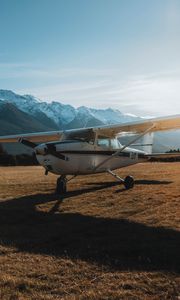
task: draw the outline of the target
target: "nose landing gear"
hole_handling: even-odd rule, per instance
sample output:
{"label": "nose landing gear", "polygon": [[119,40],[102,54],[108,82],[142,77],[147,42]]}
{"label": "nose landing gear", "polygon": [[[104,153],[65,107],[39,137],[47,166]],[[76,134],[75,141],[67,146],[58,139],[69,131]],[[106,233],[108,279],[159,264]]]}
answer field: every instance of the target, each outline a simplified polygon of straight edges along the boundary
{"label": "nose landing gear", "polygon": [[61,175],[57,180],[56,189],[56,194],[62,194],[66,193],[67,187],[67,180],[65,175]]}
{"label": "nose landing gear", "polygon": [[67,182],[68,182],[75,178],[78,175],[73,175],[72,177],[68,178],[67,179],[66,175],[61,175],[57,180],[56,188],[55,193],[58,194],[65,194],[67,190]]}

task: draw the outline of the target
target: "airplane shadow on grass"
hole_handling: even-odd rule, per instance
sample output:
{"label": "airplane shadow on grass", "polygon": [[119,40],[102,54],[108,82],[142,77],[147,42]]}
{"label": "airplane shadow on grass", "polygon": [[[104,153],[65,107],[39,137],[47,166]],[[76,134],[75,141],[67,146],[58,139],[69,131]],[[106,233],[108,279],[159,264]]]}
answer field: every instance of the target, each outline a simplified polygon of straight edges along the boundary
{"label": "airplane shadow on grass", "polygon": [[[146,180],[142,179],[144,180],[135,180],[135,185],[141,185],[139,184],[148,185],[159,185],[163,184],[164,185],[171,184],[172,182],[173,181],[161,180],[163,181],[157,180]],[[97,182],[93,183],[95,182],[85,183],[88,185],[101,185],[101,186],[105,185],[109,186],[113,186],[121,184],[122,183],[118,181],[114,181],[110,182],[109,181],[105,182]]]}
{"label": "airplane shadow on grass", "polygon": [[[114,181],[110,182],[108,181],[106,182],[97,182],[95,183],[91,182],[86,184],[89,185],[94,185],[99,186],[99,189],[106,187],[107,189],[107,187],[118,186],[120,185],[122,187],[114,192],[115,193],[117,193],[125,191],[125,188],[123,187],[123,183],[118,181]],[[163,184],[164,185],[171,184],[172,182],[173,181],[168,181],[162,180],[164,181],[156,180],[135,180],[135,185],[159,185]]]}
{"label": "airplane shadow on grass", "polygon": [[[17,247],[18,251],[25,251],[30,253],[34,253],[52,255],[59,257],[68,257],[72,259],[78,259],[103,265],[112,270],[115,269],[126,271],[138,270],[149,271],[167,271],[180,272],[180,258],[179,254],[180,238],[180,232],[170,229],[149,227],[143,224],[133,222],[123,219],[115,219],[83,215],[79,213],[57,213],[62,201],[69,198],[103,188],[99,186],[76,191],[68,192],[64,199],[58,197],[52,194],[42,194],[30,195],[0,202],[0,240],[3,245]],[[47,213],[37,209],[38,205],[47,203],[53,201],[53,208]]]}

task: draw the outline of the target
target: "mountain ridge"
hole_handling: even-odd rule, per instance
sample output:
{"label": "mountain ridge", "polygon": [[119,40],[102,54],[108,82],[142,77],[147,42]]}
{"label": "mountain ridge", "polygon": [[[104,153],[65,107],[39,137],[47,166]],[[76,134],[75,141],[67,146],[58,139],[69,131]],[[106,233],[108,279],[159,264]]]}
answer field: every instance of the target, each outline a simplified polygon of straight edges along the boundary
{"label": "mountain ridge", "polygon": [[[76,108],[68,104],[63,104],[59,102],[55,101],[48,103],[37,98],[31,95],[20,95],[13,92],[9,90],[0,90],[0,100],[5,102],[9,102],[15,105],[19,109],[31,115],[36,117],[40,113],[47,116],[50,119],[57,125],[59,129],[66,129],[66,125],[70,129],[70,122],[76,127],[76,120],[78,121],[79,127],[81,123],[82,119],[88,119],[88,120],[92,119],[89,126],[93,126],[93,120],[98,125],[105,125],[117,123],[122,123],[141,119],[136,116],[132,116],[121,113],[119,110],[110,108],[104,109],[96,109],[83,106]],[[84,124],[81,126],[84,127]]]}

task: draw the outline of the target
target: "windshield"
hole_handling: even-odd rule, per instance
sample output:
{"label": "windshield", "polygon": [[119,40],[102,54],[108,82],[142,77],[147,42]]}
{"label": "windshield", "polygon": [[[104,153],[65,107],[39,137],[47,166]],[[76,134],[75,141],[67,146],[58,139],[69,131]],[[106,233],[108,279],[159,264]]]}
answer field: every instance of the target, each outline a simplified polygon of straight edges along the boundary
{"label": "windshield", "polygon": [[101,138],[100,137],[97,141],[97,145],[104,148],[119,149],[121,145],[120,144],[118,140],[118,139]]}
{"label": "windshield", "polygon": [[94,143],[95,135],[95,134],[92,129],[84,129],[82,130],[74,130],[67,132],[65,132],[65,135],[64,140],[76,140],[86,142],[93,144]]}
{"label": "windshield", "polygon": [[121,146],[119,141],[117,140],[119,139],[112,139],[110,140],[111,144],[111,148],[116,149],[120,148],[120,146]]}

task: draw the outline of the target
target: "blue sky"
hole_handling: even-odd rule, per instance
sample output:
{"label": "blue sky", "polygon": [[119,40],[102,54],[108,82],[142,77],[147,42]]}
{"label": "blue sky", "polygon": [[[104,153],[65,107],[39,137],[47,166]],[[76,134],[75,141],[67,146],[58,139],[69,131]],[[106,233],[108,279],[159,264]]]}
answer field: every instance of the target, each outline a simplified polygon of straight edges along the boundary
{"label": "blue sky", "polygon": [[0,0],[0,88],[9,89],[22,94],[32,94],[44,100],[50,101],[54,100],[71,104],[77,107],[83,105],[100,108],[110,107],[119,109],[124,112],[133,113],[140,115],[163,115],[180,113],[180,0],[174,0],[43,0]]}

